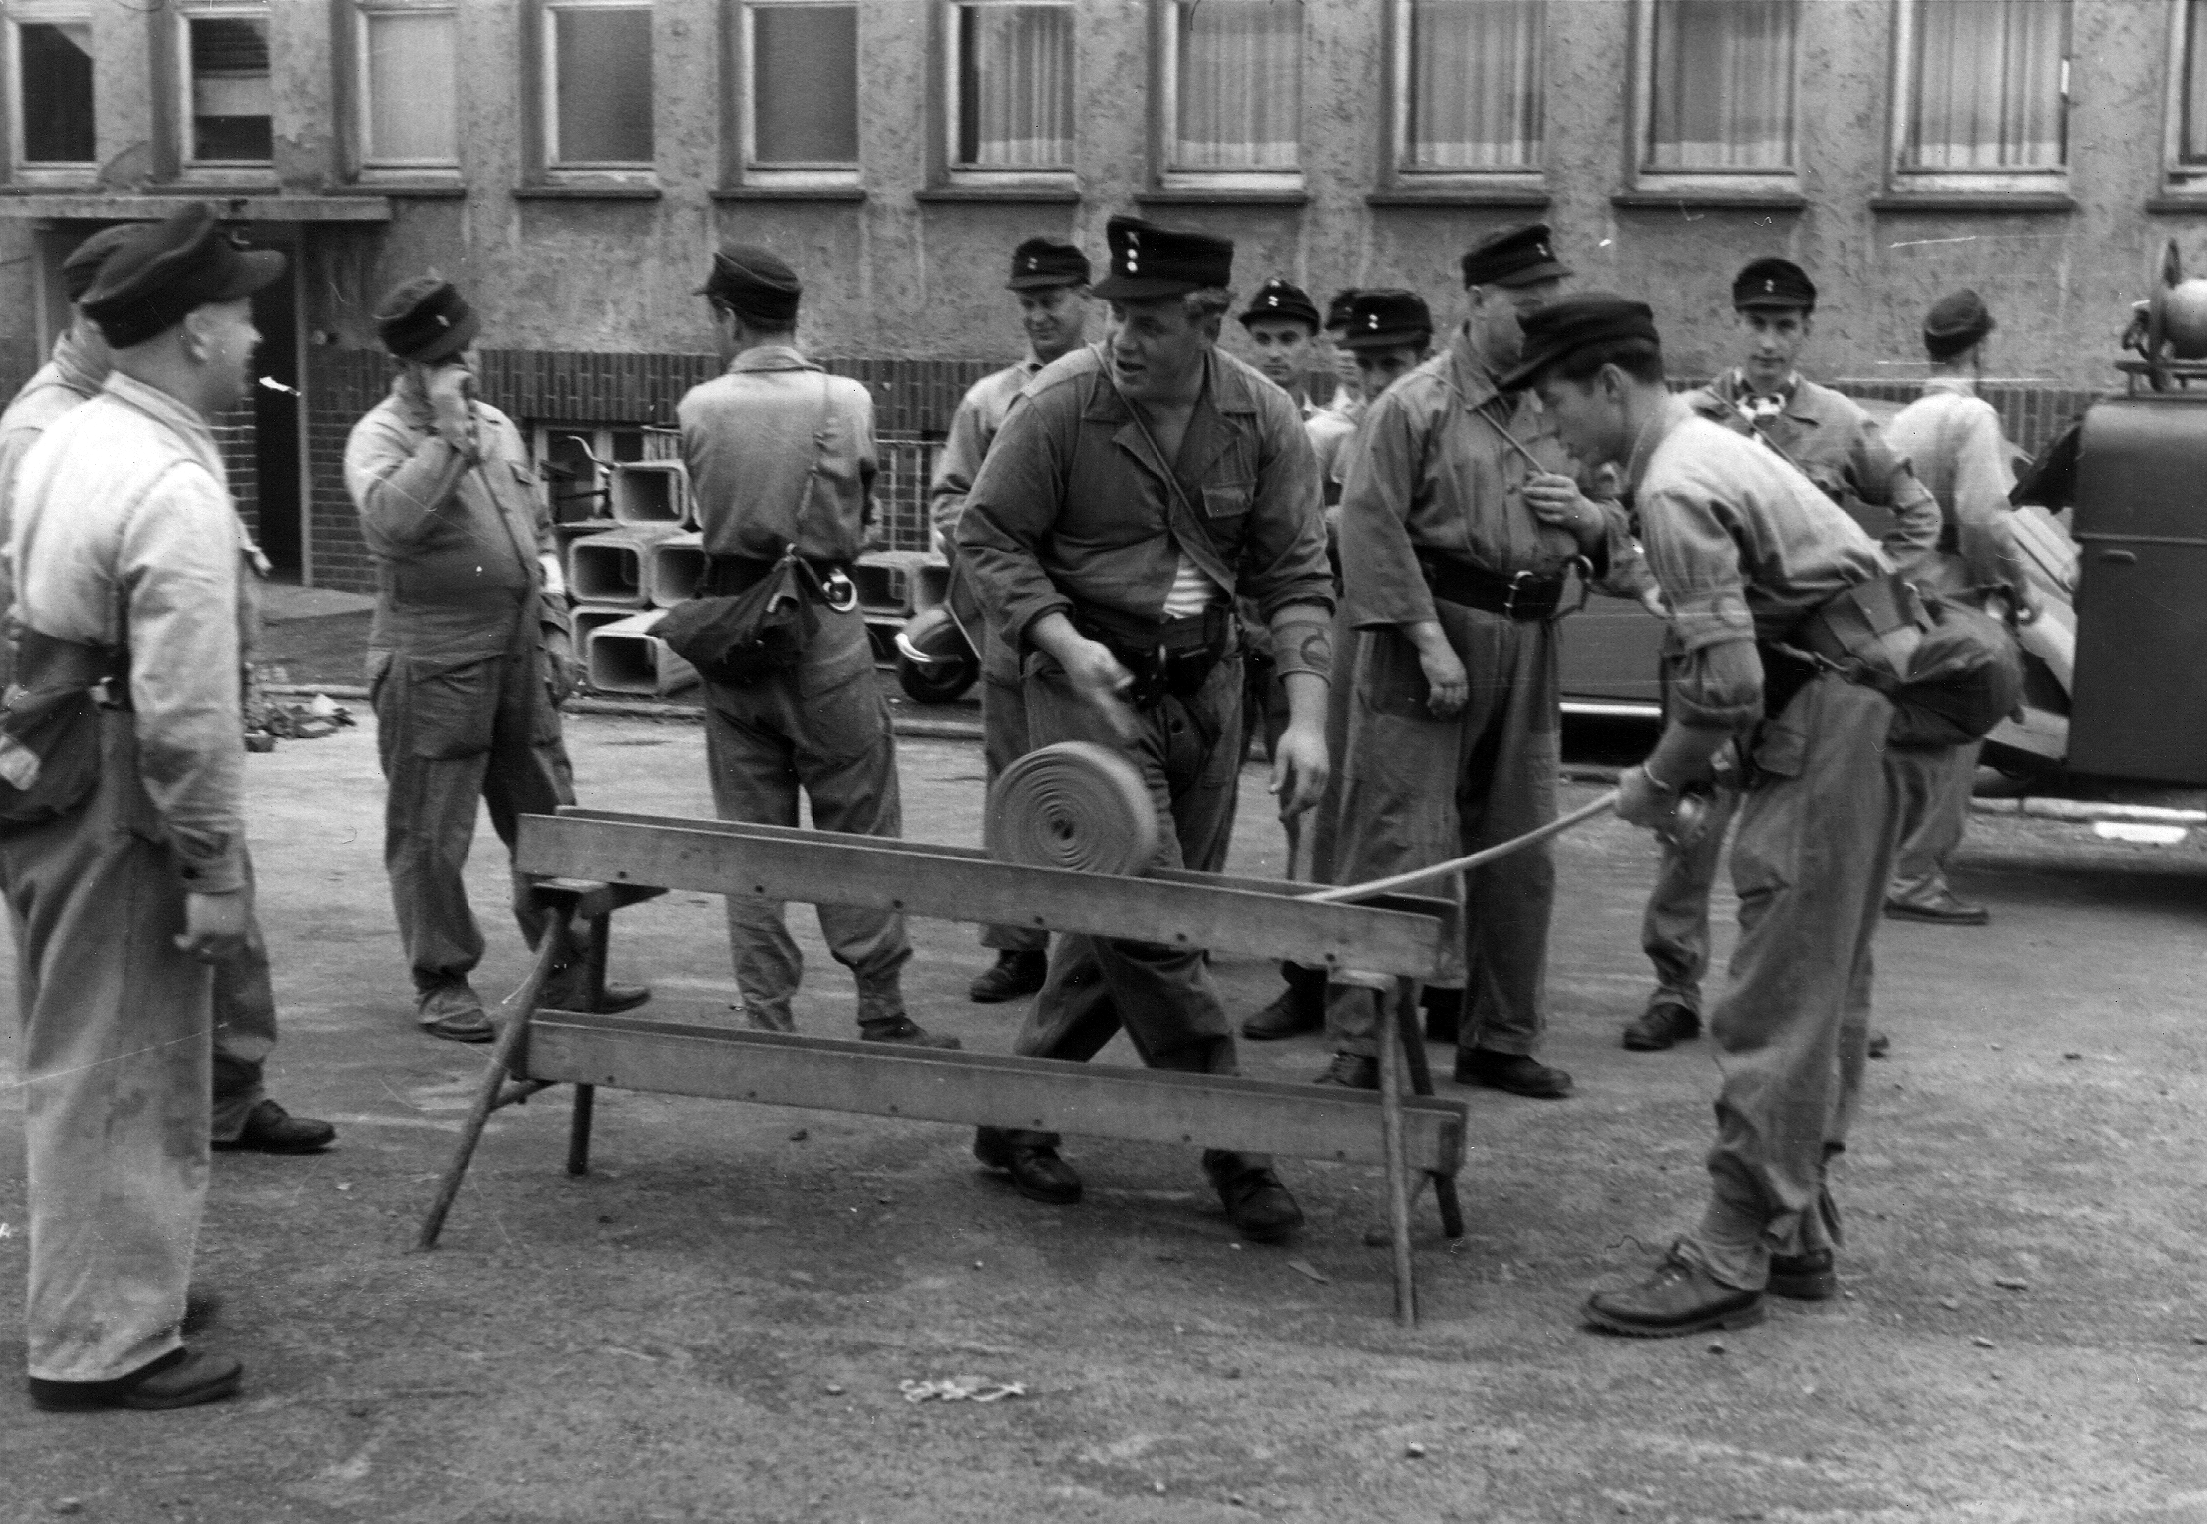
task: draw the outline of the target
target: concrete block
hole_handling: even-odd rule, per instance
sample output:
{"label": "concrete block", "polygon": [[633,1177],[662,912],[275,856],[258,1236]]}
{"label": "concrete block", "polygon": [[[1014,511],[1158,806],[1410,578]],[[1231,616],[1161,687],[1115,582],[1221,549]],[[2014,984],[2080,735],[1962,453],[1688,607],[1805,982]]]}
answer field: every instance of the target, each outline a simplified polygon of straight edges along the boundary
{"label": "concrete block", "polygon": [[708,562],[700,533],[694,531],[670,536],[654,544],[648,553],[645,577],[646,596],[654,607],[667,608],[697,595],[702,585]]}
{"label": "concrete block", "polygon": [[664,616],[665,610],[651,610],[598,626],[589,635],[586,659],[589,686],[600,693],[665,696],[699,682],[696,669],[650,632]]}
{"label": "concrete block", "polygon": [[662,524],[681,527],[690,523],[692,511],[686,469],[678,460],[622,462],[614,467],[610,479],[610,516],[625,525]]}
{"label": "concrete block", "polygon": [[571,539],[567,548],[567,575],[570,592],[577,602],[641,608],[649,606],[647,563],[651,548],[679,531],[676,523],[628,524],[619,529]]}

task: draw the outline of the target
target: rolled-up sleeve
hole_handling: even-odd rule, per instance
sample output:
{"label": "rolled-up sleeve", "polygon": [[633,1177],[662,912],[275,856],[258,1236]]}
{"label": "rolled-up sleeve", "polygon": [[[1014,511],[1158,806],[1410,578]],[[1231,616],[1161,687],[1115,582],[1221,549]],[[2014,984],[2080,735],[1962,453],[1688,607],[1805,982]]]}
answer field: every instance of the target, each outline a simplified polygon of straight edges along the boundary
{"label": "rolled-up sleeve", "polygon": [[1358,627],[1420,624],[1437,618],[1433,600],[1410,539],[1407,523],[1419,485],[1431,419],[1423,410],[1411,407],[1399,385],[1369,407],[1350,457],[1340,508],[1339,527],[1345,603],[1351,622]]}
{"label": "rolled-up sleeve", "polygon": [[1736,544],[1711,499],[1693,493],[1664,491],[1641,503],[1641,519],[1646,532],[1646,556],[1673,612],[1666,645],[1671,669],[1670,706],[1672,719],[1691,728],[1737,730],[1761,716],[1762,670]]}
{"label": "rolled-up sleeve", "polygon": [[1072,603],[1045,572],[1039,553],[1063,506],[1072,432],[1078,428],[1077,389],[1066,385],[1037,396],[1022,396],[1013,403],[966,496],[955,539],[978,593],[1016,651],[1024,642],[1029,627],[1049,613],[1070,611]]}
{"label": "rolled-up sleeve", "polygon": [[347,444],[344,465],[345,483],[360,516],[364,538],[375,555],[389,557],[399,554],[429,534],[439,510],[451,500],[470,464],[467,457],[433,432],[416,437],[385,416],[373,412],[354,427]]}
{"label": "rolled-up sleeve", "polygon": [[1266,397],[1260,411],[1258,469],[1251,515],[1236,570],[1236,593],[1251,600],[1268,624],[1288,605],[1315,605],[1330,615],[1334,605],[1330,565],[1326,551],[1323,488],[1316,456],[1294,407],[1283,397]]}

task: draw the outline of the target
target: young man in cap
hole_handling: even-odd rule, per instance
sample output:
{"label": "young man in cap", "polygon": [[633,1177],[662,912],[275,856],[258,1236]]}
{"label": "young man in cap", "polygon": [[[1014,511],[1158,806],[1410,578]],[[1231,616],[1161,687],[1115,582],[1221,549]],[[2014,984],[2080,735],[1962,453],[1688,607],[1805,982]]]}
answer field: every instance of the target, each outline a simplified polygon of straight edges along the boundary
{"label": "young man in cap", "polygon": [[[335,1140],[335,1128],[325,1121],[292,1116],[263,1090],[264,1063],[279,1035],[266,941],[250,901],[251,859],[243,858],[249,885],[247,940],[239,957],[215,964],[211,1136],[216,1148],[287,1154],[317,1153]],[[0,419],[0,545],[4,545],[12,523],[12,491],[20,462],[51,424],[100,392],[113,366],[106,340],[80,307],[105,261],[136,229],[122,224],[93,234],[62,262],[62,275],[72,305],[72,324],[58,337],[51,361],[29,380]],[[240,581],[240,660],[248,664],[259,635],[259,585],[267,564],[240,521],[239,530],[247,564]],[[0,610],[13,601],[4,557],[0,557]],[[0,654],[12,669],[12,647],[0,642]]]}
{"label": "young man in cap", "polygon": [[[462,877],[481,801],[510,855],[523,814],[550,814],[575,801],[558,709],[573,684],[570,627],[548,513],[520,433],[502,411],[474,399],[473,350],[480,319],[455,286],[433,275],[407,280],[387,294],[376,313],[380,336],[401,365],[390,395],[356,423],[347,444],[344,477],[378,570],[379,593],[368,648],[380,764],[387,780],[385,860],[421,1027],[432,1036],[459,1042],[489,1042],[496,1032],[468,978],[485,950]],[[552,934],[569,943],[544,1003],[563,1009],[588,1009],[587,971],[569,926],[533,901],[527,876],[512,873],[513,911],[529,946]],[[609,986],[597,1009],[626,1010],[649,998],[646,990]]]}
{"label": "young man in cap", "polygon": [[[1528,398],[1501,394],[1496,378],[1518,358],[1521,317],[1554,300],[1568,271],[1555,255],[1548,227],[1536,224],[1496,233],[1463,256],[1470,313],[1448,347],[1370,402],[1352,458],[1340,516],[1346,619],[1357,635],[1343,672],[1352,692],[1333,877],[1344,884],[1406,871],[1512,838],[1553,819],[1558,768],[1559,701],[1555,623],[1575,564],[1604,579],[1635,564],[1621,509],[1596,505],[1576,489],[1569,459]],[[1545,965],[1555,871],[1546,845],[1520,851],[1468,876],[1456,1079],[1537,1099],[1569,1096],[1571,1076],[1535,1058],[1546,1021]],[[1330,993],[1328,1023],[1340,1046],[1328,1081],[1376,1088],[1375,995],[1344,986]],[[1446,994],[1428,1002],[1447,1020]]]}
{"label": "young man in cap", "polygon": [[1642,1286],[1592,1296],[1586,1314],[1597,1328],[1655,1338],[1759,1322],[1764,1292],[1816,1300],[1834,1295],[1838,1216],[1825,1181],[1829,1159],[1842,1150],[1859,1092],[1867,1035],[1872,939],[1894,837],[1883,752],[1892,706],[1876,690],[1787,657],[1776,647],[1810,638],[1827,602],[1891,573],[1892,563],[1859,525],[1774,452],[1704,417],[1666,387],[1658,332],[1646,304],[1601,294],[1565,299],[1527,320],[1524,355],[1502,384],[1535,390],[1561,441],[1586,468],[1619,467],[1632,497],[1647,561],[1670,604],[1670,700],[1664,733],[1645,763],[1620,776],[1618,815],[1661,832],[1676,831],[1679,790],[1710,777],[1714,757],[1737,741],[1750,769],[1731,866],[1743,913],[1729,987],[1710,1024],[1724,1074],[1707,1212]]}
{"label": "young man in cap", "polygon": [[[1284,816],[1310,807],[1326,781],[1323,730],[1332,596],[1315,462],[1294,404],[1274,385],[1216,348],[1219,325],[1230,305],[1231,242],[1117,216],[1106,225],[1112,272],[1096,294],[1112,303],[1114,330],[1107,344],[1069,354],[1034,379],[1013,407],[969,497],[958,538],[985,600],[1023,656],[1032,743],[1082,740],[1116,747],[1148,780],[1160,822],[1159,865],[1215,871],[1223,864],[1241,755],[1241,663],[1234,649],[1233,599],[1249,598],[1270,627],[1293,713],[1274,760],[1272,786]],[[1235,1046],[1200,949],[1064,935],[1044,987],[1014,1046],[1020,1054],[1088,1060],[1123,1026],[1147,1065],[1196,1073],[1236,1073]],[[1302,1215],[1265,1156],[1208,1150],[1203,1166],[1237,1230],[1261,1242],[1285,1237]],[[974,1152],[1032,1199],[1066,1204],[1080,1197],[1081,1180],[1057,1155],[1055,1134],[981,1129]]]}
{"label": "young man in cap", "polygon": [[[1015,248],[1007,288],[1015,294],[1030,348],[1028,357],[977,381],[962,399],[938,458],[929,494],[937,546],[955,562],[955,532],[966,495],[1014,397],[1044,366],[1085,343],[1091,273],[1088,257],[1075,246],[1037,237]],[[1027,724],[1017,659],[998,628],[987,629],[981,650],[985,772],[989,788],[1004,768],[1027,751]],[[1038,992],[1047,973],[1047,934],[1031,927],[991,925],[981,932],[982,945],[999,950],[996,962],[972,981],[968,998],[980,1003],[998,1003]]]}
{"label": "young man in cap", "polygon": [[1339,486],[1334,467],[1338,452],[1356,428],[1353,421],[1331,406],[1320,406],[1309,397],[1306,380],[1316,358],[1322,319],[1311,299],[1302,289],[1281,277],[1272,277],[1260,287],[1238,319],[1244,329],[1259,372],[1286,391],[1299,408],[1318,463],[1328,505],[1338,500]]}
{"label": "young man in cap", "polygon": [[[2023,616],[2030,616],[2029,584],[2012,537],[2013,448],[2005,438],[1997,412],[1975,394],[1994,320],[1975,290],[1963,290],[1939,299],[1923,321],[1923,341],[1932,369],[1921,395],[1888,424],[1885,438],[1896,453],[1905,457],[1940,505],[1943,521],[1929,583],[1945,596],[1978,601],[1986,589],[2003,585]],[[1958,747],[1896,750],[1892,759],[1899,791],[1900,841],[1883,911],[1888,917],[1950,925],[1985,925],[1990,911],[1956,897],[1946,879],[1946,863],[1963,838],[1980,744]]]}
{"label": "young man in cap", "polygon": [[[1701,416],[1755,440],[1795,467],[1881,539],[1889,555],[1904,572],[1927,568],[1940,529],[1939,505],[1863,409],[1839,392],[1800,376],[1797,359],[1813,333],[1817,288],[1799,266],[1781,258],[1764,258],[1742,267],[1731,293],[1743,347],[1742,362],[1687,399]],[[1709,898],[1720,864],[1726,831],[1737,807],[1737,793],[1721,778],[1709,802],[1708,827],[1690,846],[1667,845],[1645,913],[1641,939],[1659,980],[1644,1012],[1624,1029],[1623,1046],[1634,1051],[1658,1051],[1697,1035],[1701,1028],[1701,985],[1709,954]]]}
{"label": "young man in cap", "polygon": [[14,485],[13,565],[19,690],[88,690],[96,700],[96,782],[51,818],[0,829],[0,860],[21,969],[30,1238],[27,1336],[31,1400],[39,1408],[177,1408],[234,1394],[241,1374],[236,1359],[187,1350],[179,1333],[210,1164],[211,963],[239,955],[252,920],[244,847],[240,705],[240,526],[209,420],[246,399],[256,341],[249,297],[283,272],[282,256],[236,248],[204,204],[193,203],[165,221],[137,229],[109,254],[81,307],[108,343],[114,368],[98,396],[53,421],[24,459]]}
{"label": "young man in cap", "polygon": [[[678,408],[681,442],[710,563],[703,596],[735,596],[762,581],[790,548],[809,564],[818,623],[797,665],[742,686],[706,683],[706,735],[715,809],[722,819],[795,827],[802,788],[816,829],[892,838],[901,836],[901,807],[893,734],[848,568],[863,549],[876,466],[871,396],[860,382],[830,375],[798,349],[795,332],[802,289],[795,271],[768,249],[733,243],[720,248],[704,285],[726,373],[687,392]],[[930,1035],[908,1017],[900,977],[912,953],[901,913],[822,905],[817,914],[831,954],[854,974],[861,1039],[956,1049],[957,1038]],[[766,1030],[794,1031],[791,1007],[804,967],[779,901],[730,894],[726,909],[734,968],[750,1024]]]}

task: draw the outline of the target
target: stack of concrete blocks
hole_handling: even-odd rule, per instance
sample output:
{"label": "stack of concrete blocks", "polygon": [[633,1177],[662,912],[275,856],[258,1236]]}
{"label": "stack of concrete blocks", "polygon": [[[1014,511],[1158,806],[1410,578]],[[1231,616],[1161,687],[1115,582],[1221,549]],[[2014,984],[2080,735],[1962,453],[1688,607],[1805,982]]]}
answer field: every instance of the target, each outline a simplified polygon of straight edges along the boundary
{"label": "stack of concrete blocks", "polygon": [[567,578],[574,603],[576,643],[583,656],[588,686],[608,694],[663,696],[697,682],[696,670],[650,632],[666,609],[695,591],[703,572],[703,554],[684,466],[676,460],[618,463],[609,482],[610,518],[602,529],[575,537],[567,545]]}
{"label": "stack of concrete blocks", "polygon": [[894,660],[894,636],[911,616],[946,600],[950,570],[944,557],[932,551],[866,551],[854,566],[851,574],[858,590],[860,606],[878,657],[884,660]]}

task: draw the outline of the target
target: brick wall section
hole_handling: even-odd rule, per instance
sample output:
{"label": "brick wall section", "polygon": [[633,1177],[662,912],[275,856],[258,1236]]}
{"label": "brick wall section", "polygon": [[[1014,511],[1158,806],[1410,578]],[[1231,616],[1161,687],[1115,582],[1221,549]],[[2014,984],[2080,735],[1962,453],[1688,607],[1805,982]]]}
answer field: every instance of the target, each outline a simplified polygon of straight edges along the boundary
{"label": "brick wall section", "polygon": [[232,497],[249,530],[257,537],[259,532],[257,463],[254,442],[254,415],[249,405],[225,414],[213,424],[212,431],[224,462]]}

